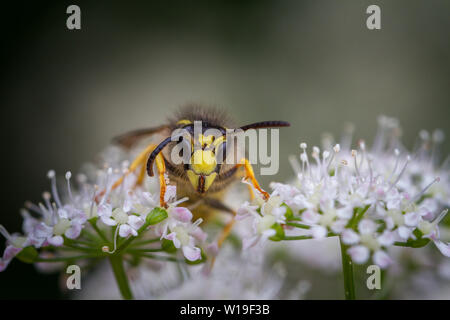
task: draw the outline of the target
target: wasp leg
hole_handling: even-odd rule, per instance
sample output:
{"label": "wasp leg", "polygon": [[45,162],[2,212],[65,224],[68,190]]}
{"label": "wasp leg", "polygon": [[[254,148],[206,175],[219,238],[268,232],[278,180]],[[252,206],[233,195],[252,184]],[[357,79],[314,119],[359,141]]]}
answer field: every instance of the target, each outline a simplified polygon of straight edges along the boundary
{"label": "wasp leg", "polygon": [[146,166],[142,165],[136,182],[134,187],[142,185],[145,177],[146,175]]}
{"label": "wasp leg", "polygon": [[215,199],[206,199],[205,203],[211,207],[231,214],[233,219],[226,224],[218,238],[217,243],[219,248],[221,247],[223,243],[229,235],[235,222],[235,220],[236,212],[220,201]]}
{"label": "wasp leg", "polygon": [[158,154],[155,160],[156,166],[158,171],[160,184],[160,206],[165,208],[169,207],[168,206],[165,201],[166,183],[165,171],[166,172],[165,166],[165,162],[163,157],[162,154]]}
{"label": "wasp leg", "polygon": [[[150,144],[147,148],[140,153],[133,161],[126,172],[118,179],[114,183],[111,188],[112,191],[122,184],[124,180],[130,173],[135,171],[140,166],[142,166],[137,179],[135,186],[142,184],[144,177],[145,177],[146,167],[145,165],[148,159],[149,154],[158,146],[154,144]],[[156,159],[156,165],[158,170],[160,182],[160,205],[166,207],[166,205],[164,201],[164,197],[166,189],[166,183],[164,175],[165,171],[164,158],[159,154]],[[107,190],[104,190],[96,196],[97,203],[99,201],[99,197],[103,196]]]}
{"label": "wasp leg", "polygon": [[[261,188],[257,180],[256,180],[252,166],[248,160],[249,159],[243,158],[245,159],[242,159],[240,164],[236,165],[239,167],[243,166],[245,170],[245,179],[250,181],[255,189],[259,191],[263,196],[264,200],[268,200],[269,198],[269,194]],[[254,197],[253,190],[252,189],[250,195],[252,199]]]}
{"label": "wasp leg", "polygon": [[248,189],[250,198],[250,200],[253,200],[255,197],[254,190],[253,192],[252,186],[248,185]]}
{"label": "wasp leg", "polygon": [[[236,212],[224,204],[220,201],[216,199],[211,199],[206,198],[205,200],[205,204],[215,209],[216,209],[232,214],[232,220],[229,221],[222,230],[220,234],[217,239],[217,245],[219,249],[220,249],[223,244],[223,242],[227,239],[230,234],[232,230],[232,228],[236,220],[235,221]],[[215,255],[211,260],[210,267],[209,265],[210,271],[213,267],[215,262]]]}
{"label": "wasp leg", "polygon": [[144,165],[147,160],[149,155],[156,147],[156,145],[152,144],[150,144],[147,148],[140,153],[133,161],[126,172],[117,180],[115,182],[112,186],[112,190],[113,190],[122,184],[125,177],[129,175],[130,173],[135,171],[140,165],[144,166]]}

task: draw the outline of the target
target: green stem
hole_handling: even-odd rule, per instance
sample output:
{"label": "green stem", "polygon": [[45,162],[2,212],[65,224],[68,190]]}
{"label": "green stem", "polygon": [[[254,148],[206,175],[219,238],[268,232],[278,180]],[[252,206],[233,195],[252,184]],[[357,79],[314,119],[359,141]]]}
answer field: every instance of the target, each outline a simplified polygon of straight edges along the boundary
{"label": "green stem", "polygon": [[349,247],[344,244],[343,244],[342,240],[340,237],[340,242],[342,262],[343,273],[344,279],[345,299],[348,300],[356,300],[353,272],[353,263],[350,256],[349,256],[347,252],[348,248]]}
{"label": "green stem", "polygon": [[306,236],[302,235],[300,236],[284,236],[283,240],[301,240],[312,239],[312,236]]}
{"label": "green stem", "polygon": [[67,244],[64,244],[66,248],[70,248],[76,250],[86,252],[97,253],[101,253],[101,250],[97,248],[89,248],[65,243]]}
{"label": "green stem", "polygon": [[160,240],[160,238],[152,238],[154,239],[150,239],[141,241],[137,241],[131,244],[130,247],[135,247],[144,245],[156,242],[159,242]]}
{"label": "green stem", "polygon": [[134,248],[131,247],[125,251],[131,253],[146,252],[161,252],[165,250],[161,248]]}
{"label": "green stem", "polygon": [[306,229],[310,229],[310,226],[298,223],[292,222],[288,222],[290,221],[286,222],[286,226],[287,225],[299,228]]}
{"label": "green stem", "polygon": [[90,223],[93,228],[97,233],[105,242],[109,243],[109,241],[105,235],[102,231],[103,230],[100,230],[96,224],[96,220],[89,220]]}
{"label": "green stem", "polygon": [[124,299],[129,300],[133,299],[133,297],[124,268],[123,264],[123,260],[121,255],[117,255],[113,254],[109,258],[113,271],[118,287],[123,298]]}
{"label": "green stem", "polygon": [[90,255],[79,255],[77,256],[62,257],[48,258],[37,258],[33,261],[36,262],[61,262],[75,260],[83,259],[88,258],[98,258],[98,256]]}

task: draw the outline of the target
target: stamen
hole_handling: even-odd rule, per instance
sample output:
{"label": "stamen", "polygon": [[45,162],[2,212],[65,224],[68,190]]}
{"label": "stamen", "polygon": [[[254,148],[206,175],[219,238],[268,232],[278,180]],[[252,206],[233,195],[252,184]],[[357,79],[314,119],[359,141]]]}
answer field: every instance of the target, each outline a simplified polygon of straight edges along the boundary
{"label": "stamen", "polygon": [[180,199],[170,204],[175,207],[179,205],[179,204],[189,200],[189,198],[188,197],[184,197]]}
{"label": "stamen", "polygon": [[59,196],[57,191],[56,180],[56,175],[54,170],[50,170],[47,175],[48,177],[51,181],[51,187],[53,196],[58,206],[58,207],[62,207],[61,200],[60,202]]}
{"label": "stamen", "polygon": [[372,160],[372,159],[368,157],[369,176],[369,184],[366,195],[366,199],[369,195],[370,191],[372,187],[373,179]]}
{"label": "stamen", "polygon": [[396,185],[401,178],[406,169],[408,164],[411,159],[409,155],[408,155],[405,163],[399,175],[398,175],[396,180],[395,181],[390,187],[387,191],[388,192]]}
{"label": "stamen", "polygon": [[8,241],[12,241],[12,237],[3,225],[0,225],[0,234],[2,234]]}
{"label": "stamen", "polygon": [[444,218],[447,214],[448,213],[448,209],[446,209],[442,211],[432,223],[434,224],[432,225],[438,225]]}
{"label": "stamen", "polygon": [[26,201],[24,205],[25,207],[26,208],[35,212],[36,213],[41,214],[39,215],[44,215],[43,211],[41,210],[39,206],[36,205],[30,201]]}
{"label": "stamen", "polygon": [[387,178],[388,183],[391,179],[393,175],[396,171],[399,163],[399,159],[400,151],[398,149],[394,149],[394,153],[396,157],[396,159],[393,170],[391,172],[389,175],[388,180]]}
{"label": "stamen", "polygon": [[329,168],[334,159],[336,154],[340,152],[340,148],[341,149],[339,144],[336,144],[333,148],[334,153],[332,154],[330,159],[327,165],[326,170],[327,174],[329,172]]}
{"label": "stamen", "polygon": [[48,210],[42,203],[38,203],[39,207],[42,212],[42,214],[47,224],[50,224],[52,221],[52,213],[51,206]]}
{"label": "stamen", "polygon": [[323,174],[323,167],[322,162],[320,158],[320,150],[318,147],[314,146],[313,149],[312,156],[315,160],[317,164],[318,170],[318,180]]}
{"label": "stamen", "polygon": [[363,165],[365,158],[365,142],[362,140],[359,141],[359,146],[361,150],[361,155],[362,153],[361,159],[359,163],[359,167],[362,168],[363,166]]}
{"label": "stamen", "polygon": [[51,194],[49,192],[45,191],[44,193],[43,191],[42,198],[43,198],[48,209],[50,211],[52,210],[52,206],[50,202],[51,196]]}
{"label": "stamen", "polygon": [[70,171],[67,171],[65,175],[66,180],[67,182],[67,186],[69,197],[70,198],[72,203],[74,202],[73,196],[72,194],[70,180],[72,175]]}
{"label": "stamen", "polygon": [[94,185],[93,196],[92,194],[92,199],[89,210],[89,217],[92,217],[93,210],[96,200],[95,202],[96,197],[96,193],[98,189],[98,186],[96,185]]}
{"label": "stamen", "polygon": [[202,218],[198,218],[193,224],[192,227],[194,228],[199,226],[203,221],[203,220]]}
{"label": "stamen", "polygon": [[104,203],[108,197],[110,192],[113,186],[109,187],[109,183],[110,177],[112,173],[112,169],[110,166],[107,170],[107,173],[105,179],[105,188],[106,190],[99,204],[100,205]]}
{"label": "stamen", "polygon": [[309,161],[308,156],[306,152],[306,144],[304,144],[305,146],[304,150],[303,148],[303,152],[300,156],[300,158],[302,162],[302,171],[304,171],[306,165],[306,170],[308,170],[309,176],[312,177],[311,172],[311,168],[309,164]]}
{"label": "stamen", "polygon": [[113,254],[117,249],[117,241],[118,233],[120,226],[121,225],[117,225],[117,227],[115,231],[114,238],[114,246],[112,251],[109,251],[109,247],[108,246],[104,246],[102,247],[102,251],[106,253]]}
{"label": "stamen", "polygon": [[426,187],[412,198],[408,204],[407,208],[413,203],[420,199],[431,186],[440,181],[440,177],[436,177],[433,181],[429,183]]}
{"label": "stamen", "polygon": [[52,213],[52,217],[53,221],[52,221],[54,225],[58,223],[58,216],[57,211],[58,211],[57,207],[55,203],[52,203],[52,209],[53,207]]}
{"label": "stamen", "polygon": [[351,155],[354,159],[354,164],[357,176],[360,177],[360,175],[357,162],[357,152],[356,150],[352,150],[351,153]]}

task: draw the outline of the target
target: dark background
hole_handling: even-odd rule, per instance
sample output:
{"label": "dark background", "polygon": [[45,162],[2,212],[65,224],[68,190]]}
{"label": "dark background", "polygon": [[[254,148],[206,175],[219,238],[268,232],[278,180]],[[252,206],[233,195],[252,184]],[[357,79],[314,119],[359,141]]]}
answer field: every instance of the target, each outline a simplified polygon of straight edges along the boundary
{"label": "dark background", "polygon": [[[41,193],[49,187],[45,172],[52,168],[61,174],[68,170],[76,171],[85,161],[92,160],[114,135],[135,128],[160,124],[175,108],[189,101],[217,105],[228,109],[240,124],[271,119],[289,120],[293,127],[281,131],[279,180],[288,179],[292,174],[287,161],[287,154],[297,153],[298,143],[319,144],[322,133],[330,132],[338,136],[347,121],[356,123],[356,136],[371,141],[376,129],[376,117],[381,114],[397,117],[402,122],[405,145],[412,147],[419,129],[443,128],[447,136],[450,104],[450,2],[446,0],[347,1],[274,1],[249,1],[53,1],[16,1],[14,5],[1,5],[1,65],[2,207],[0,221],[9,231],[19,231],[21,226],[19,211],[25,200],[39,201]],[[0,298],[59,298],[57,276],[42,276],[31,267],[14,260],[6,271],[0,274]],[[366,27],[366,7],[377,3],[382,9],[382,31],[369,31]],[[82,14],[82,30],[72,32],[66,28],[66,7],[71,4],[80,5]],[[262,177],[264,186],[273,178]],[[445,155],[450,151],[446,142]]]}

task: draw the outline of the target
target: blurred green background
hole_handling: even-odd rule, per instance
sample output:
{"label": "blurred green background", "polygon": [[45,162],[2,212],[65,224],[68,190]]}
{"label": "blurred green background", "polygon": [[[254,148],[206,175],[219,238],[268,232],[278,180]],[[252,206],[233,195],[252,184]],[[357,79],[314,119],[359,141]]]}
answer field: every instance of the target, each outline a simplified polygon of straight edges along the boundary
{"label": "blurred green background", "polygon": [[[300,140],[319,145],[322,133],[330,132],[338,136],[346,122],[356,123],[356,138],[363,138],[370,142],[375,132],[377,115],[384,114],[399,118],[402,125],[405,144],[412,147],[419,129],[442,128],[449,137],[450,91],[450,0],[343,1],[276,1],[249,1],[41,1],[19,2],[2,8],[1,90],[2,178],[3,188],[0,221],[8,230],[19,231],[21,222],[19,210],[25,200],[38,201],[42,192],[48,188],[46,173],[51,168],[60,173],[70,170],[75,171],[86,161],[91,160],[115,135],[134,128],[158,125],[179,106],[189,101],[215,105],[228,109],[240,124],[271,119],[289,120],[293,127],[281,130],[280,172],[276,180],[286,180],[291,174],[286,155],[297,153]],[[14,261],[5,273],[0,274],[0,298],[60,298],[56,276],[38,276],[33,267]],[[80,5],[82,14],[82,30],[72,32],[66,28],[66,7],[71,4]],[[382,30],[371,31],[366,28],[366,7],[371,4],[380,5],[382,15]],[[273,177],[263,177],[265,187]],[[449,154],[450,148],[446,141],[444,154]]]}

